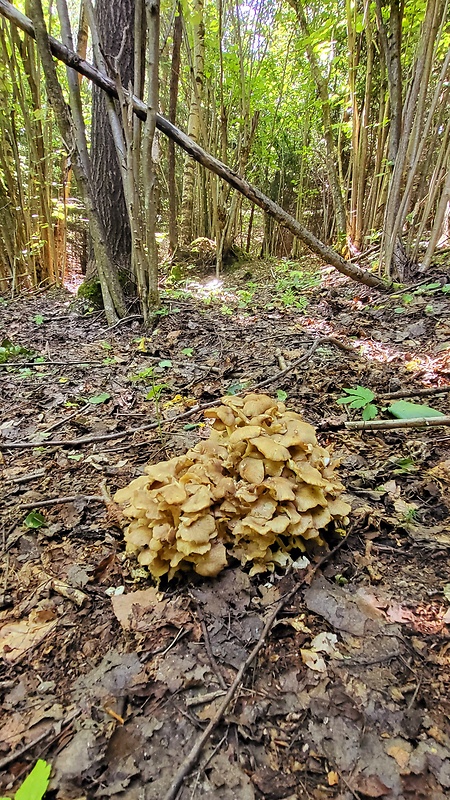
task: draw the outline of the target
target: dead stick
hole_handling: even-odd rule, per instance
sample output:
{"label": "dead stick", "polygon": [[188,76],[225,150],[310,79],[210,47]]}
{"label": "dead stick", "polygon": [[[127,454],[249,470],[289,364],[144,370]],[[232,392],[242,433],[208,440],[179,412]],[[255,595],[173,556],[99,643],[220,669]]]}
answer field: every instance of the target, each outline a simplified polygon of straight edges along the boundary
{"label": "dead stick", "polygon": [[33,502],[28,502],[20,505],[18,510],[27,509],[32,509],[40,507],[56,505],[72,502],[78,500],[105,503],[105,498],[101,496],[77,495],[65,496],[47,499],[45,500],[37,500]]}
{"label": "dead stick", "polygon": [[134,428],[126,429],[120,432],[95,436],[88,436],[73,440],[50,440],[39,442],[22,442],[4,443],[0,442],[0,450],[32,448],[58,446],[64,446],[77,447],[84,444],[108,441],[134,435],[136,433],[153,430],[172,423],[191,417],[196,413],[215,406],[219,401],[215,400],[202,405],[197,405],[175,417],[150,423]]}
{"label": "dead stick", "polygon": [[[49,729],[39,736],[29,742],[21,748],[4,757],[0,762],[0,769],[4,768],[18,759],[19,759],[27,752],[43,740],[47,738],[52,729],[54,732],[54,726],[52,725]],[[63,731],[80,713],[80,709],[76,709],[67,716],[62,725],[62,729],[56,736],[60,736]]]}
{"label": "dead stick", "polygon": [[175,800],[182,783],[197,761],[204,745],[220,722],[229,704],[237,691],[246,672],[261,650],[270,631],[279,613],[290,601],[301,587],[310,580],[320,567],[341,548],[347,539],[348,535],[314,566],[306,570],[300,582],[278,602],[274,610],[268,619],[257,643],[239,669],[234,680],[226,694],[215,715],[199,737],[182,763],[163,800]]}
{"label": "dead stick", "polygon": [[63,361],[48,361],[35,363],[35,361],[31,362],[5,362],[0,364],[0,368],[9,367],[33,367],[37,368],[40,367],[63,366],[90,365],[94,365],[102,367],[109,366],[109,364],[105,364],[100,361],[92,361],[87,360],[83,361],[75,361],[71,362]]}
{"label": "dead stick", "polygon": [[437,387],[430,387],[416,390],[412,389],[406,390],[401,390],[390,393],[380,394],[376,396],[376,400],[398,399],[410,397],[418,397],[431,395],[450,392],[450,384],[445,386]]}
{"label": "dead stick", "polygon": [[440,417],[416,418],[405,420],[393,419],[395,420],[358,421],[344,422],[342,426],[348,430],[385,430],[407,428],[436,427],[443,426],[450,426],[450,416],[442,416]]}
{"label": "dead stick", "polygon": [[258,390],[281,379],[287,374],[298,366],[309,360],[317,348],[323,344],[327,343],[332,344],[343,350],[356,356],[357,354],[354,348],[341,342],[333,337],[329,336],[326,337],[322,337],[314,342],[310,349],[299,358],[294,361],[290,366],[271,377],[255,385],[252,389],[252,391]]}
{"label": "dead stick", "polygon": [[[0,450],[33,448],[42,447],[78,447],[84,444],[97,443],[110,441],[143,432],[156,429],[189,418],[197,413],[217,405],[221,400],[214,400],[205,404],[197,405],[185,412],[172,418],[158,421],[119,432],[95,436],[88,436],[72,440],[50,440],[39,442],[18,442],[6,443],[0,442]],[[345,351],[356,355],[354,348],[341,342],[333,337],[322,337],[313,343],[312,347],[301,357],[292,363],[288,368],[261,382],[236,394],[240,395],[249,391],[253,392],[279,380],[298,366],[308,360],[319,346],[325,343],[330,343]]]}

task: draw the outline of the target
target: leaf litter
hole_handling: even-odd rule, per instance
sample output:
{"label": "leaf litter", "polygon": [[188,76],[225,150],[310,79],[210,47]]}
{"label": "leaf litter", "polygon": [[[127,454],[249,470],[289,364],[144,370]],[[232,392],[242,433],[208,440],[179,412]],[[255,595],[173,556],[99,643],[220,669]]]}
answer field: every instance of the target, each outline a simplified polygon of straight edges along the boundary
{"label": "leaf litter", "polygon": [[[144,337],[137,321],[108,333],[100,318],[83,317],[62,292],[28,297],[2,307],[1,336],[17,348],[15,359],[37,362],[34,368],[6,367],[1,370],[2,574],[0,615],[1,689],[0,782],[2,794],[11,796],[40,757],[52,765],[50,789],[54,798],[168,798],[175,774],[208,724],[214,720],[236,675],[257,644],[276,605],[299,586],[277,617],[180,789],[179,798],[384,798],[445,800],[450,790],[449,617],[449,472],[445,429],[328,432],[323,420],[357,418],[360,412],[337,405],[346,387],[367,387],[376,398],[403,390],[413,402],[415,391],[449,386],[449,349],[442,349],[448,305],[446,296],[434,317],[423,320],[421,308],[409,309],[401,337],[394,302],[364,288],[356,302],[353,287],[338,278],[338,294],[310,291],[307,310],[268,308],[262,287],[258,310],[235,308],[233,316],[191,300],[177,313],[159,317],[156,328]],[[274,383],[263,389],[316,427],[321,447],[333,447],[352,512],[344,546],[308,581],[307,560],[292,569],[253,575],[235,561],[213,579],[185,577],[180,583],[152,585],[147,570],[125,554],[120,514],[106,498],[142,475],[144,466],[179,457],[209,436],[201,410],[181,422],[166,422],[199,405],[218,407],[225,392],[251,388],[270,377]],[[279,350],[287,364],[302,356],[314,339],[332,336],[355,349],[355,356],[326,343],[317,347],[305,364],[279,378]],[[448,393],[434,394],[430,407],[448,414]],[[55,426],[65,446],[44,447]],[[165,423],[149,431],[128,433],[156,418]],[[150,367],[157,371],[142,380],[129,379]],[[146,400],[152,387],[165,385],[156,396]],[[54,365],[64,346],[65,365]],[[35,445],[28,448],[7,447],[25,442]],[[100,440],[77,444],[85,436]]]}

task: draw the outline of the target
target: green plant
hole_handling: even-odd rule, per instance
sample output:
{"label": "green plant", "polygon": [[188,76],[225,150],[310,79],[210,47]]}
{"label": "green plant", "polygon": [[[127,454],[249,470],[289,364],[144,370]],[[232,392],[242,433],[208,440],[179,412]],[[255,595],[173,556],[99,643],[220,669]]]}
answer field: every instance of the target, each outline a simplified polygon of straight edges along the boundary
{"label": "green plant", "polygon": [[[50,779],[51,765],[41,759],[39,759],[30,773],[25,779],[20,787],[14,795],[14,800],[41,800],[44,796],[48,787]],[[0,800],[10,800],[9,798],[3,797]]]}
{"label": "green plant", "polygon": [[20,355],[25,355],[30,356],[33,352],[25,348],[20,345],[14,345],[9,339],[5,339],[1,342],[0,349],[0,363],[4,363]]}
{"label": "green plant", "polygon": [[133,382],[145,382],[149,380],[153,380],[154,376],[154,372],[155,368],[153,367],[145,368],[138,373],[134,374],[128,376],[128,379]]}
{"label": "green plant", "polygon": [[303,310],[308,306],[308,301],[306,297],[297,294],[294,289],[290,288],[283,292],[281,296],[281,301],[284,306],[288,307],[292,307]]}
{"label": "green plant", "polygon": [[91,404],[96,405],[102,404],[108,400],[109,400],[111,396],[109,393],[105,392],[98,395],[90,397],[87,402]]}
{"label": "green plant", "polygon": [[240,308],[244,308],[251,304],[255,293],[255,289],[249,289],[243,290],[237,290],[236,294],[239,299],[238,305]]}
{"label": "green plant", "polygon": [[164,383],[160,384],[153,384],[152,388],[149,391],[146,395],[146,400],[154,400],[158,402],[162,394],[165,390],[170,388],[168,384]]}
{"label": "green plant", "polygon": [[366,421],[373,419],[378,413],[377,406],[372,402],[375,398],[375,394],[369,389],[368,389],[359,385],[354,389],[350,389],[344,388],[344,392],[348,395],[340,397],[336,402],[340,405],[349,405],[349,408],[362,410],[362,419]]}
{"label": "green plant", "polygon": [[27,516],[24,521],[25,526],[31,529],[39,529],[47,524],[44,516],[39,512],[33,509]]}
{"label": "green plant", "polygon": [[417,510],[414,508],[409,508],[402,516],[403,522],[407,524],[410,524],[417,520]]}

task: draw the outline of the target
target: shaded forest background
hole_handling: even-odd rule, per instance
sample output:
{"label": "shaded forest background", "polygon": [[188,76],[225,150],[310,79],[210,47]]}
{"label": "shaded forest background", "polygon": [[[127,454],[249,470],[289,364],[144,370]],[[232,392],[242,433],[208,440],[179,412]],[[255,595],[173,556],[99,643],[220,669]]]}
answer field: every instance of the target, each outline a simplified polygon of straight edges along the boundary
{"label": "shaded forest background", "polygon": [[[228,0],[159,3],[148,0],[104,0],[49,4],[44,10],[39,0],[15,4],[33,20],[37,43],[2,16],[0,20],[0,126],[3,146],[0,150],[0,292],[13,294],[24,287],[63,282],[71,252],[100,280],[106,312],[110,323],[127,312],[129,296],[138,298],[145,321],[158,305],[159,246],[174,259],[184,257],[197,239],[212,241],[218,274],[230,253],[297,258],[305,245],[212,172],[197,163],[156,130],[156,111],[187,133],[192,140],[262,190],[324,244],[388,281],[407,281],[417,270],[426,273],[438,248],[448,247],[450,230],[450,129],[449,107],[450,28],[446,0],[320,2],[253,0],[242,4]],[[114,102],[104,92],[46,54],[47,31],[114,80],[119,100]],[[133,113],[129,92],[145,101],[148,119],[141,121]],[[2,0],[0,12],[10,5]]]}

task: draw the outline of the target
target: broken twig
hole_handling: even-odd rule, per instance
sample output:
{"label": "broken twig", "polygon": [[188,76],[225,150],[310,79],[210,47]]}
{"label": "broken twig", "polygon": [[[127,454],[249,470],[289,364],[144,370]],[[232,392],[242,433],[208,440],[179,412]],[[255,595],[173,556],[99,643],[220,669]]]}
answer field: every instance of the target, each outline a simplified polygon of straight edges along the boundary
{"label": "broken twig", "polygon": [[340,549],[347,540],[348,535],[315,565],[307,569],[302,578],[278,603],[266,623],[256,644],[240,667],[233,682],[227,692],[215,715],[201,734],[180,766],[163,800],[175,800],[183,781],[197,762],[204,745],[220,722],[229,704],[238,690],[246,672],[257,656],[264,645],[267,637],[270,632],[279,613],[292,599],[295,595],[313,576],[322,565]]}

